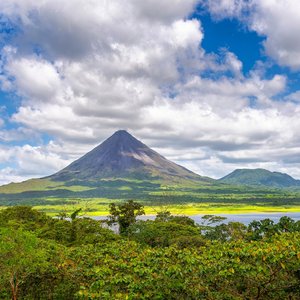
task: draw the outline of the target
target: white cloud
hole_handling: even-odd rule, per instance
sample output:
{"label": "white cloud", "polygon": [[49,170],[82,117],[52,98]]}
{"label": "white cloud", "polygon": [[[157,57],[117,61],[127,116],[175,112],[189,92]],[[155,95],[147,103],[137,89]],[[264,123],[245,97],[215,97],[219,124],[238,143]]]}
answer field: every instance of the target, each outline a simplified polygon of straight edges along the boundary
{"label": "white cloud", "polygon": [[[5,61],[1,67],[0,83],[3,89],[9,89],[22,97],[22,102],[15,113],[11,114],[11,121],[20,124],[20,128],[13,131],[2,130],[0,138],[6,142],[32,136],[46,133],[54,139],[46,145],[36,146],[7,146],[0,154],[0,163],[15,163],[15,169],[6,166],[0,173],[0,182],[49,175],[83,154],[112,134],[114,130],[122,128],[126,129],[163,154],[202,174],[218,177],[238,166],[245,164],[253,166],[265,164],[283,170],[289,159],[294,159],[300,139],[298,129],[300,124],[294,113],[300,111],[295,95],[291,95],[285,103],[274,101],[273,97],[286,90],[286,76],[274,74],[273,78],[265,79],[258,71],[252,71],[246,78],[242,72],[242,63],[235,54],[224,49],[218,54],[206,54],[201,45],[203,34],[200,21],[187,19],[197,1],[191,0],[104,1],[88,0],[53,0],[33,1],[1,0],[0,11],[21,28],[20,32],[2,52]],[[224,1],[207,3],[215,15],[240,16],[246,8],[242,1]],[[205,70],[216,75],[214,79],[205,76]],[[285,146],[288,150],[286,158],[282,150]],[[268,161],[261,161],[262,156],[267,157]],[[292,168],[293,174],[299,174]]]}
{"label": "white cloud", "polygon": [[[166,87],[177,82],[183,70],[188,73],[191,68],[198,69],[199,61],[204,52],[199,46],[203,36],[199,22],[195,20],[187,20],[183,18],[192,10],[195,1],[172,1],[172,11],[156,13],[158,7],[170,6],[170,1],[159,2],[156,7],[152,7],[153,13],[147,8],[148,2],[129,1],[125,4],[118,1],[109,2],[105,1],[63,1],[45,1],[37,3],[30,1],[22,3],[10,1],[2,3],[3,9],[13,21],[20,17],[23,34],[14,40],[14,47],[7,47],[6,56],[7,64],[3,67],[8,78],[13,78],[12,84],[17,93],[25,99],[11,120],[54,136],[59,139],[89,142],[98,138],[100,129],[108,128],[133,127],[132,118],[136,119],[136,127],[140,126],[140,112],[143,107],[150,105],[161,96],[160,86]],[[29,43],[43,50],[41,55],[27,54]],[[81,44],[82,49],[78,53],[74,44]],[[49,27],[49,23],[57,25],[59,31]],[[77,7],[85,7],[80,12],[76,13]],[[64,51],[74,51],[77,53],[68,53]],[[61,43],[63,38],[63,48]],[[49,54],[52,59],[48,59]]]}
{"label": "white cloud", "polygon": [[298,32],[300,25],[300,2],[297,0],[242,0],[208,0],[203,2],[206,7],[216,19],[231,18],[238,18],[246,24],[250,30],[254,30],[260,35],[266,38],[263,43],[265,48],[266,54],[274,59],[280,65],[289,67],[293,70],[300,70],[300,42]]}
{"label": "white cloud", "polygon": [[300,25],[300,2],[296,0],[281,1],[274,0],[262,1],[254,0],[254,10],[250,27],[261,35],[266,36],[264,44],[267,54],[275,59],[280,65],[287,66],[295,70],[300,70],[300,42],[298,32]]}
{"label": "white cloud", "polygon": [[16,81],[15,83],[22,96],[31,99],[35,99],[38,101],[46,101],[50,99],[55,97],[56,92],[59,87],[60,83],[59,75],[55,68],[51,63],[41,59],[38,57],[31,58],[22,58],[14,60],[8,63],[6,70],[10,75],[14,77]]}
{"label": "white cloud", "polygon": [[61,152],[59,155],[52,151],[50,151],[52,143],[50,143],[49,146],[39,146],[35,147],[30,145],[18,146],[4,147],[0,146],[0,164],[6,164],[10,162],[13,166],[7,166],[0,170],[0,184],[7,183],[13,181],[20,181],[31,178],[39,178],[50,174],[55,172],[64,167],[72,161],[62,158]]}
{"label": "white cloud", "polygon": [[299,103],[300,103],[300,90],[297,91],[292,93],[286,96],[285,100],[294,102]]}
{"label": "white cloud", "polygon": [[27,178],[26,176],[16,174],[16,170],[10,167],[7,167],[0,169],[0,185],[9,184],[7,183],[15,182],[19,182],[23,181],[27,179],[30,179],[30,177]]}
{"label": "white cloud", "polygon": [[11,81],[10,81],[5,77],[7,76],[1,75],[0,76],[0,89],[3,91],[10,91],[12,87],[12,85]]}
{"label": "white cloud", "polygon": [[62,168],[66,166],[66,162],[61,159],[60,157],[55,154],[49,152],[41,147],[33,147],[29,145],[26,145],[20,148],[16,148],[17,163],[19,167],[19,173],[25,175],[36,176],[47,175],[49,171],[54,173],[58,169]]}
{"label": "white cloud", "polygon": [[192,10],[194,6],[197,2],[197,0],[184,0],[186,1],[178,0],[174,0],[171,2],[167,0],[162,1],[160,0],[145,0],[141,2],[140,0],[133,0],[132,3],[136,8],[138,13],[142,19],[148,18],[151,23],[155,20],[160,21],[165,20],[165,22],[169,22],[175,19],[180,19],[184,16],[188,15]]}
{"label": "white cloud", "polygon": [[243,11],[248,9],[252,0],[249,1],[245,0],[201,0],[202,5],[206,7],[212,14],[216,19],[220,19],[230,17],[234,17],[239,16],[240,18],[243,12]]}

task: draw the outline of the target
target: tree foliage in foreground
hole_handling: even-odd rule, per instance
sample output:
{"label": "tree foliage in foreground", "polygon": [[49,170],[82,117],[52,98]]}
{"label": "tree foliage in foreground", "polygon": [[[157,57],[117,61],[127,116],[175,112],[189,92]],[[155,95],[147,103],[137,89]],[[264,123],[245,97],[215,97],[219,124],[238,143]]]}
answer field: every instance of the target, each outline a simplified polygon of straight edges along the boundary
{"label": "tree foliage in foreground", "polygon": [[[224,224],[222,219],[214,216],[205,216],[202,224],[198,225],[186,216],[173,216],[169,213],[159,214],[154,221],[136,221],[137,212],[142,212],[142,207],[138,208],[130,203],[130,221],[126,226],[126,234],[118,235],[103,226],[101,222],[86,218],[79,218],[74,214],[70,220],[51,218],[28,207],[14,207],[0,211],[0,299],[52,300],[131,299],[196,299],[223,300],[262,299],[300,299],[300,234],[299,223],[283,216],[277,224],[269,220],[255,221],[248,226],[235,222]],[[120,207],[116,207],[118,216],[122,216]]]}
{"label": "tree foliage in foreground", "polygon": [[120,234],[126,234],[127,230],[128,229],[130,225],[134,224],[136,221],[137,216],[143,215],[145,214],[143,206],[139,203],[132,201],[134,200],[130,200],[128,201],[123,203],[117,204],[113,203],[109,205],[109,223],[110,225],[114,224],[118,224]]}
{"label": "tree foliage in foreground", "polygon": [[104,247],[100,245],[95,247],[87,246],[80,250],[75,249],[72,254],[73,259],[79,263],[78,269],[88,271],[82,274],[85,284],[77,294],[79,299],[196,299],[299,299],[300,295],[299,285],[300,251],[300,236],[298,232],[293,234],[283,234],[267,242],[260,241],[249,243],[244,241],[225,243],[215,242],[205,246],[180,249],[176,247],[154,248],[142,247],[136,243],[124,241],[118,245],[114,244]]}

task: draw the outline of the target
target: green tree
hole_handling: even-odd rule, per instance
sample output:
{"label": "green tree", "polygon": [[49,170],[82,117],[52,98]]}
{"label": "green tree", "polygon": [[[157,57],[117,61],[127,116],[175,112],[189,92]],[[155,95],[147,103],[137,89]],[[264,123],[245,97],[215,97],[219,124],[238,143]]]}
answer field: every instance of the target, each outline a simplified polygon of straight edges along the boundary
{"label": "green tree", "polygon": [[138,216],[143,215],[145,214],[143,205],[142,205],[132,200],[127,201],[127,202],[119,204],[111,203],[109,206],[109,212],[110,214],[108,223],[112,225],[113,224],[118,224],[119,226],[119,230],[120,234],[126,234],[128,227],[132,224],[136,222],[137,215]]}
{"label": "green tree", "polygon": [[48,222],[52,220],[52,219],[42,212],[40,212],[28,206],[13,206],[15,207],[10,207],[0,211],[0,226],[8,226],[16,228],[22,228],[25,230],[34,231],[42,227]]}
{"label": "green tree", "polygon": [[76,210],[70,214],[71,223],[71,227],[70,242],[73,243],[76,241],[77,237],[77,228],[76,224],[77,225],[75,221],[82,209],[80,208]]}
{"label": "green tree", "polygon": [[247,234],[247,226],[239,222],[230,222],[227,224],[222,224],[214,226],[207,228],[204,234],[207,239],[213,240],[217,240],[223,242],[234,240],[241,240],[245,238]]}
{"label": "green tree", "polygon": [[280,232],[292,232],[299,231],[300,229],[299,224],[300,224],[299,220],[298,222],[296,222],[292,219],[290,217],[284,216],[283,217],[282,216],[277,224],[277,227]]}
{"label": "green tree", "polygon": [[170,211],[165,211],[158,212],[155,219],[156,222],[171,222],[183,225],[186,225],[195,227],[197,226],[194,220],[184,215],[172,215]]}
{"label": "green tree", "polygon": [[8,229],[1,228],[0,231],[0,237],[1,241],[0,246],[0,274],[1,285],[5,287],[9,284],[11,292],[11,298],[14,300],[18,300],[19,289],[20,285],[32,274],[44,268],[48,268],[47,253],[45,249],[41,247],[38,239],[34,234],[20,230]]}
{"label": "green tree", "polygon": [[[187,239],[190,239],[191,241],[190,245],[193,245],[192,241],[199,242],[200,238],[203,243],[203,238],[201,238],[198,228],[194,226],[186,225],[174,222],[165,222],[153,221],[149,220],[147,221],[139,221],[129,227],[128,232],[129,237],[134,240],[138,242],[143,244],[147,244],[153,247],[166,247],[172,244],[180,244],[182,248],[184,244],[187,245]],[[199,239],[196,241],[196,239],[192,239],[192,237],[199,237]]]}
{"label": "green tree", "polygon": [[205,215],[200,219],[202,219],[201,224],[203,226],[209,226],[215,224],[220,223],[228,218],[219,216],[211,215]]}
{"label": "green tree", "polygon": [[158,212],[156,216],[155,221],[162,222],[166,222],[170,220],[172,216],[170,211],[164,210],[159,212]]}
{"label": "green tree", "polygon": [[98,244],[93,247],[83,247],[75,249],[73,254],[78,262],[78,269],[82,275],[82,286],[77,299],[166,299],[170,300],[183,299],[197,300],[202,299],[214,299],[218,300],[233,299],[237,300],[246,299],[273,300],[290,299],[295,300],[300,298],[299,279],[300,255],[299,250],[300,244],[299,233],[284,233],[266,241],[251,241],[240,240],[229,242],[214,242],[202,247],[193,247],[180,249],[176,246],[151,248],[124,240],[105,245]]}
{"label": "green tree", "polygon": [[279,229],[277,225],[275,224],[273,220],[272,220],[268,218],[259,221],[253,220],[248,226],[248,235],[249,239],[256,240],[257,240],[270,237],[277,233],[279,233]]}

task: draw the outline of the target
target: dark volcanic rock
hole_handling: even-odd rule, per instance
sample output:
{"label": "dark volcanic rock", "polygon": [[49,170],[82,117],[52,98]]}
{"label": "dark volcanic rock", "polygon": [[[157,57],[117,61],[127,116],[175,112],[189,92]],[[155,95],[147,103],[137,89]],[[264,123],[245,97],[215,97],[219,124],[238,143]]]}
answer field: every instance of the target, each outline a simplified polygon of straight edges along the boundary
{"label": "dark volcanic rock", "polygon": [[165,179],[176,178],[202,180],[208,180],[170,161],[151,149],[124,130],[121,130],[114,133],[113,135],[91,151],[62,170],[48,178],[57,181],[65,181],[78,179],[83,180],[110,178],[124,178],[147,179]]}

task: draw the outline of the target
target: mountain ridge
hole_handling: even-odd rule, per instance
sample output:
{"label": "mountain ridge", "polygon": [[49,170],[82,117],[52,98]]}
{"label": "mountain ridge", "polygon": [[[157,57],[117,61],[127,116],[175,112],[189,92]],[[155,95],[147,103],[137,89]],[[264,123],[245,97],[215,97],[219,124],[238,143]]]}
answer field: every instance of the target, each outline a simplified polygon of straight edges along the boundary
{"label": "mountain ridge", "polygon": [[36,179],[32,179],[19,183],[11,183],[0,187],[0,199],[6,199],[7,203],[12,203],[13,199],[20,201],[27,199],[42,199],[75,198],[140,199],[148,198],[155,199],[167,189],[172,194],[172,198],[176,197],[181,200],[194,202],[197,197],[202,201],[210,199],[209,195],[214,194],[216,198],[223,194],[224,199],[237,188],[247,193],[253,191],[253,187],[264,190],[262,194],[273,188],[278,189],[290,188],[298,191],[300,187],[300,181],[280,172],[273,172],[263,169],[238,169],[218,180],[199,175],[167,159],[147,146],[124,130],[119,130],[99,145],[61,170],[49,176]]}
{"label": "mountain ridge", "polygon": [[300,180],[295,179],[291,176],[285,173],[277,172],[272,172],[268,170],[261,168],[255,169],[237,169],[222,178],[218,179],[218,182],[235,185],[242,185],[255,186],[266,187],[281,188],[300,187]]}

